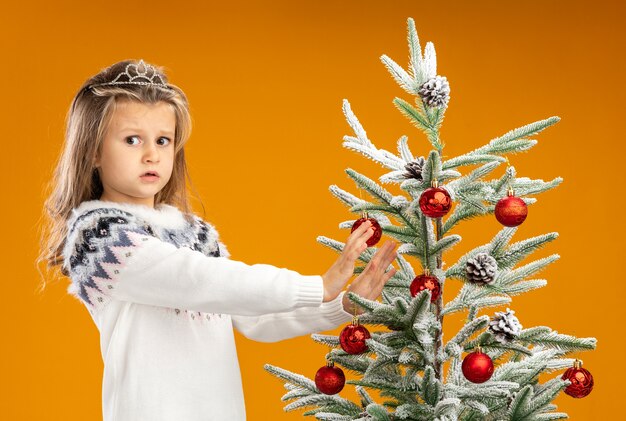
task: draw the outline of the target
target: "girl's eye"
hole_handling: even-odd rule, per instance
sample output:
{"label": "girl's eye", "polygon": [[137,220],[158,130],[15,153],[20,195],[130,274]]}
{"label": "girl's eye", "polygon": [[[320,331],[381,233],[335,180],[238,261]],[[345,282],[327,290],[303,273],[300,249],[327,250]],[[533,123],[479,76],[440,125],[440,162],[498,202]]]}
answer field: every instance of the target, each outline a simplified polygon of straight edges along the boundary
{"label": "girl's eye", "polygon": [[[129,142],[128,141],[130,140],[132,142],[133,139],[135,139],[139,140],[139,137],[137,136],[129,136],[124,140],[126,140],[128,144]],[[129,143],[131,144],[137,144],[137,143]]]}
{"label": "girl's eye", "polygon": [[[131,145],[136,145],[138,144],[140,140],[139,136],[133,135],[134,136],[129,136],[125,139],[128,144]],[[167,146],[171,141],[169,138],[165,137],[160,137],[157,141],[158,144],[163,146]]]}

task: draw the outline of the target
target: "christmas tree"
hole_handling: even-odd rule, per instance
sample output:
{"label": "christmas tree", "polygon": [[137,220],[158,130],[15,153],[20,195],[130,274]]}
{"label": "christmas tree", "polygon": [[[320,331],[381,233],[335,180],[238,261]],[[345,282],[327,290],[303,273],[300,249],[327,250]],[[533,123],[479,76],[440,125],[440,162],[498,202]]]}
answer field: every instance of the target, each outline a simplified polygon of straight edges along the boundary
{"label": "christmas tree", "polygon": [[[416,99],[414,105],[397,97],[393,104],[425,134],[432,148],[426,156],[414,156],[404,135],[398,141],[398,155],[374,146],[346,100],[342,109],[355,136],[345,136],[343,146],[377,162],[388,171],[377,182],[353,170],[345,170],[359,188],[371,196],[371,202],[332,185],[329,191],[362,218],[341,223],[340,228],[351,228],[368,217],[382,233],[400,242],[397,259],[398,271],[385,285],[381,302],[368,300],[349,292],[350,300],[366,311],[343,329],[339,336],[312,334],[314,341],[333,348],[326,356],[328,364],[319,370],[314,380],[268,364],[265,369],[286,382],[285,410],[306,409],[305,415],[312,415],[321,420],[545,420],[568,418],[550,402],[562,391],[573,397],[584,397],[593,389],[593,378],[578,359],[564,357],[572,352],[595,349],[596,339],[561,334],[543,325],[524,329],[512,310],[479,315],[493,307],[510,305],[512,297],[547,285],[547,280],[529,278],[560,257],[556,254],[519,266],[519,262],[558,236],[556,231],[512,243],[512,237],[527,215],[527,206],[537,201],[530,197],[560,185],[561,177],[549,182],[517,176],[506,155],[529,150],[538,142],[530,138],[560,120],[555,116],[517,128],[468,153],[444,161],[440,130],[451,94],[447,78],[437,75],[435,47],[428,41],[423,53],[413,20],[408,20],[409,67],[408,72],[384,54],[380,59],[400,86]],[[444,253],[461,241],[461,236],[449,232],[462,221],[493,215],[504,226],[488,243],[468,251],[453,265],[445,269]],[[444,316],[460,312],[468,315],[464,326],[447,342],[443,341]],[[361,402],[355,403],[336,394],[344,388],[345,376],[339,365],[359,378],[347,382],[355,386]],[[444,285],[449,279],[463,283],[458,295],[448,302],[443,302]],[[344,243],[322,236],[317,241],[340,253]],[[504,162],[507,166],[503,176],[487,181],[487,176]],[[382,184],[396,183],[405,194],[394,196]],[[377,249],[370,246],[359,259],[366,265]],[[540,384],[539,374],[566,370]],[[460,167],[479,165],[465,176],[460,173]],[[419,275],[409,262],[412,258],[421,265]]]}

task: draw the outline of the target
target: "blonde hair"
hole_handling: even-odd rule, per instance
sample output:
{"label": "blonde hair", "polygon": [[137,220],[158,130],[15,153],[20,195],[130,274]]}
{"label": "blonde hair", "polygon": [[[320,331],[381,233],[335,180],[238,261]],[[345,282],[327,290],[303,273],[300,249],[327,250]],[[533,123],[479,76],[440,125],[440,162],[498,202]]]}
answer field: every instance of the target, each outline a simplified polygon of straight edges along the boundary
{"label": "blonde hair", "polygon": [[[102,143],[118,101],[128,100],[151,104],[161,101],[170,104],[175,114],[176,124],[174,140],[175,156],[171,178],[164,188],[155,195],[154,206],[163,203],[178,207],[189,222],[193,219],[186,184],[186,180],[195,194],[185,160],[184,147],[191,133],[191,119],[188,102],[185,94],[180,88],[170,84],[162,68],[154,65],[155,72],[167,86],[167,88],[153,85],[132,84],[98,85],[112,81],[130,64],[138,65],[137,60],[126,60],[111,65],[86,81],[75,96],[71,104],[66,120],[65,142],[54,173],[47,186],[48,194],[44,206],[44,221],[40,221],[40,252],[35,264],[41,275],[40,265],[45,262],[47,272],[57,266],[63,275],[68,275],[62,268],[63,258],[62,253],[67,233],[67,222],[72,210],[85,201],[99,199],[104,190],[98,173],[94,166],[94,159],[101,148]],[[45,279],[42,275],[41,292],[45,287]]]}

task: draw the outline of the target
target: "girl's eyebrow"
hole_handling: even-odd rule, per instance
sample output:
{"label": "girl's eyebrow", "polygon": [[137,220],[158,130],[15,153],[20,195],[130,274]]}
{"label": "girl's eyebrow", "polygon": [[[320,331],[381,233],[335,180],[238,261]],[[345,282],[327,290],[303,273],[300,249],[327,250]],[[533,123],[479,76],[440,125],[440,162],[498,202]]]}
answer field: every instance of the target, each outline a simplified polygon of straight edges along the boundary
{"label": "girl's eyebrow", "polygon": [[[124,126],[126,127],[121,127],[120,130],[122,132],[139,132],[143,131],[141,129],[130,126]],[[162,134],[174,137],[174,132],[169,130],[160,130],[159,132]]]}

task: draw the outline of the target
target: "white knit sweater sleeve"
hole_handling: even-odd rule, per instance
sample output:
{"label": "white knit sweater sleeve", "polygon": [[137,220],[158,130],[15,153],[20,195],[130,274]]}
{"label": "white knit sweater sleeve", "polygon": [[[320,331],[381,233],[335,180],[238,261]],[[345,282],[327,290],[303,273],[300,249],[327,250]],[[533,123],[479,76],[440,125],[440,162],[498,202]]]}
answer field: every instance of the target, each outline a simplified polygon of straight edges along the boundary
{"label": "white knit sweater sleeve", "polygon": [[344,311],[342,300],[345,293],[344,291],[335,299],[325,303],[318,307],[306,307],[283,313],[275,313],[258,316],[232,316],[233,326],[245,336],[256,341],[267,342],[273,342],[298,336],[334,329],[343,324],[348,322],[353,318],[350,314]]}
{"label": "white knit sweater sleeve", "polygon": [[78,218],[70,229],[64,250],[64,268],[69,274],[72,282],[68,290],[84,302],[91,312],[105,305],[111,300],[120,300],[149,305],[192,310],[202,312],[249,316],[292,311],[300,307],[320,307],[323,296],[323,284],[321,276],[305,276],[290,270],[263,264],[249,265],[222,257],[211,257],[187,247],[179,247],[154,237],[130,214],[107,216],[95,215],[91,217]]}

